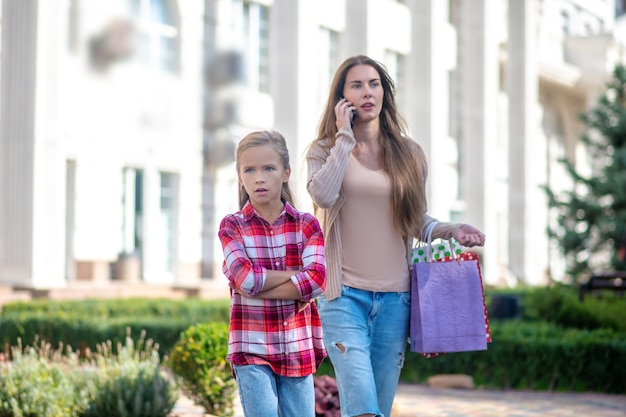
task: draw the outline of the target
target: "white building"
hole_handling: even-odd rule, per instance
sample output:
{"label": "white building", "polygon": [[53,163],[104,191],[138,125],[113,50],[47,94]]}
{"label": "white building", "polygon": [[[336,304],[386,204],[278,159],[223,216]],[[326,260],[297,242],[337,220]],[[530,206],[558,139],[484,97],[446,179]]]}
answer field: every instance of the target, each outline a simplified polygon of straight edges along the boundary
{"label": "white building", "polygon": [[577,139],[582,129],[577,115],[594,105],[615,64],[624,61],[624,48],[615,29],[615,13],[624,8],[612,0],[285,0],[0,0],[2,36],[0,79],[0,284],[39,288],[64,287],[79,282],[106,284],[118,280],[170,285],[196,285],[204,278],[221,279],[221,252],[216,229],[223,215],[237,209],[233,148],[249,130],[276,129],[287,138],[292,157],[292,185],[300,209],[312,209],[305,187],[304,152],[314,136],[333,72],[345,57],[364,53],[386,64],[397,83],[400,107],[409,122],[412,137],[423,146],[430,161],[429,210],[437,219],[470,222],[487,232],[487,244],[482,252],[485,280],[494,285],[543,284],[549,275],[561,280],[564,266],[544,233],[550,217],[541,185],[567,186],[558,158],[565,155],[585,164]]}
{"label": "white building", "polygon": [[104,283],[117,279],[155,283],[174,283],[199,280],[201,259],[202,121],[204,5],[196,1],[175,2],[139,0],[47,0],[3,0],[2,5],[2,36],[0,89],[0,283],[36,288],[61,287],[76,281]]}

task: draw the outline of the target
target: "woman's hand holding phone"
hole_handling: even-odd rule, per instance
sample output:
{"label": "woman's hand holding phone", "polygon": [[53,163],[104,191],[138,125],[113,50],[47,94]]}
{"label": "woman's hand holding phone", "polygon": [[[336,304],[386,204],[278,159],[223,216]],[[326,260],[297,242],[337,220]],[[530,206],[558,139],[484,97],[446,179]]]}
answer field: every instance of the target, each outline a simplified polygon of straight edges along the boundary
{"label": "woman's hand holding phone", "polygon": [[336,125],[338,130],[345,126],[349,125],[352,127],[354,123],[354,119],[356,116],[356,108],[346,99],[342,97],[336,105],[335,108],[336,121]]}

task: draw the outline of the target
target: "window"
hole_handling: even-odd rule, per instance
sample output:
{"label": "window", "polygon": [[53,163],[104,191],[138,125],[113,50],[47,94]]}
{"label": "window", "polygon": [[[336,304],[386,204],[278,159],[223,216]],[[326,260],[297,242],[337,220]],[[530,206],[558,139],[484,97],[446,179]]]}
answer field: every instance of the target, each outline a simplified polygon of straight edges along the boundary
{"label": "window", "polygon": [[569,34],[570,30],[570,17],[567,11],[561,11],[560,18],[561,16],[561,26],[562,34],[565,35]]}
{"label": "window", "polygon": [[79,32],[78,28],[79,24],[79,0],[70,0],[68,8],[68,47],[70,52],[75,53],[78,51]]}
{"label": "window", "polygon": [[74,255],[74,243],[75,225],[76,217],[75,212],[76,190],[76,160],[66,160],[65,191],[65,203],[66,207],[65,214],[65,276],[67,281],[74,281],[76,278],[76,271]]}
{"label": "window", "polygon": [[249,2],[245,2],[243,6],[243,23],[245,38],[245,49],[248,66],[248,79],[251,86],[258,89],[258,91],[268,93],[270,88],[269,81],[269,11],[268,7],[255,3]]}
{"label": "window", "polygon": [[396,98],[398,109],[403,110],[406,98],[404,93],[404,89],[398,89],[397,87],[405,84],[404,60],[404,56],[393,51],[387,50],[385,53],[385,61],[384,63],[390,76],[394,82],[396,87]]}
{"label": "window", "polygon": [[340,64],[339,45],[339,33],[335,31],[329,30],[328,33],[328,47],[329,69],[329,78],[332,82],[332,78],[337,69]]}
{"label": "window", "polygon": [[138,40],[138,50],[140,62],[147,66],[157,68],[169,72],[177,72],[179,68],[179,19],[174,0],[130,0],[131,14],[135,20]]}
{"label": "window", "polygon": [[143,229],[143,200],[144,174],[142,170],[131,168],[125,168],[123,175],[123,202],[122,245],[122,253],[141,255],[142,251]]}
{"label": "window", "polygon": [[449,95],[448,100],[449,113],[448,122],[448,135],[452,138],[458,138],[460,135],[461,118],[459,102],[459,89],[457,72],[451,69],[448,73],[448,79],[449,87],[448,91]]}
{"label": "window", "polygon": [[160,230],[162,249],[162,269],[170,273],[174,273],[176,255],[175,254],[177,228],[178,184],[178,178],[176,174],[160,172],[160,225]]}

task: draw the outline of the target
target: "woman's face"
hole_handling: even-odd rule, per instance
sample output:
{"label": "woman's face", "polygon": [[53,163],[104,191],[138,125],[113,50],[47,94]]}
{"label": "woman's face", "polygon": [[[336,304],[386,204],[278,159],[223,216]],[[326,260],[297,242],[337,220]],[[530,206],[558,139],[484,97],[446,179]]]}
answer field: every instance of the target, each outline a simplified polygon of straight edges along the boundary
{"label": "woman's face", "polygon": [[344,97],[356,107],[356,121],[362,122],[366,122],[377,119],[382,109],[384,93],[380,77],[375,68],[369,65],[362,64],[353,67],[347,72],[343,93]]}

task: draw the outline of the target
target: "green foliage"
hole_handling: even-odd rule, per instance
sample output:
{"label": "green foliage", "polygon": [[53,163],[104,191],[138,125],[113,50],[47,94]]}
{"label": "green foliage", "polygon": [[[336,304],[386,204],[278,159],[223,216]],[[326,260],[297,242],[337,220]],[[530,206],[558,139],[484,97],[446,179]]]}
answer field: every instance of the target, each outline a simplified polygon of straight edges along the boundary
{"label": "green foliage", "polygon": [[[559,193],[545,186],[550,206],[556,216],[557,224],[549,228],[548,232],[550,237],[556,240],[566,259],[567,271],[575,279],[592,270],[600,269],[626,270],[626,262],[618,258],[616,250],[626,237],[626,67],[620,65],[615,68],[612,81],[607,85],[607,91],[598,101],[597,105],[581,117],[587,128],[581,139],[587,151],[591,165],[591,176],[586,176],[578,172],[574,161],[563,159],[563,163],[574,184],[573,188]],[[604,261],[598,254],[609,254],[609,262]]]}
{"label": "green foliage", "polygon": [[124,345],[118,344],[117,349],[117,355],[113,353],[111,341],[99,345],[97,354],[92,356],[88,361],[89,367],[84,370],[83,375],[88,394],[89,404],[81,417],[167,417],[174,407],[178,397],[176,385],[169,379],[160,365],[160,360],[157,347],[149,340],[145,342],[145,332],[136,346],[129,334]]}
{"label": "green foliage", "polygon": [[66,356],[62,355],[61,348],[52,351],[50,344],[41,343],[34,347],[22,348],[21,344],[12,349],[12,362],[0,363],[0,417],[78,417],[80,410],[86,406],[86,395],[74,384],[72,370],[77,368],[77,358],[70,350]]}
{"label": "green foliage", "polygon": [[31,348],[22,349],[21,344],[12,349],[10,362],[0,363],[0,417],[167,417],[174,407],[178,396],[175,382],[167,376],[161,366],[157,347],[149,339],[146,343],[144,333],[136,346],[128,333],[125,345],[119,344],[115,355],[110,341],[99,345],[97,352],[87,352],[88,359],[82,362],[70,348],[64,353],[61,348],[52,351],[50,343],[42,342]]}
{"label": "green foliage", "polygon": [[0,344],[15,345],[19,337],[26,345],[32,344],[37,337],[55,345],[63,343],[81,351],[88,349],[95,351],[98,344],[105,340],[111,340],[114,346],[124,342],[124,335],[127,328],[131,329],[133,335],[145,330],[147,336],[159,345],[162,353],[167,354],[171,348],[178,340],[180,333],[195,323],[217,321],[227,323],[229,315],[229,300],[186,300],[153,300],[127,299],[125,300],[92,300],[70,301],[37,300],[30,302],[19,302],[7,304],[0,313]]}
{"label": "green foliage", "polygon": [[2,315],[21,313],[39,313],[45,315],[53,315],[59,317],[89,317],[100,320],[108,320],[114,318],[143,317],[175,317],[193,322],[198,322],[206,319],[227,322],[229,318],[229,299],[210,300],[194,299],[175,300],[169,299],[158,299],[123,298],[119,299],[54,300],[40,299],[25,301],[18,301],[2,305]]}
{"label": "green foliage", "polygon": [[566,329],[547,323],[529,323],[515,320],[491,323],[493,341],[485,351],[452,353],[429,359],[415,353],[408,353],[401,378],[405,382],[423,382],[431,375],[442,373],[465,373],[473,376],[477,384],[488,388],[549,390],[558,391],[593,391],[625,394],[626,390],[623,381],[626,364],[626,334],[604,329],[591,331],[574,329]]}
{"label": "green foliage", "polygon": [[230,367],[226,360],[228,341],[228,325],[224,323],[208,323],[191,327],[181,334],[179,340],[170,353],[169,364],[174,374],[181,378],[184,391],[195,403],[203,407],[207,413],[223,416],[231,416],[233,412],[233,403],[236,386]]}
{"label": "green foliage", "polygon": [[604,297],[587,296],[583,303],[578,298],[578,289],[572,286],[556,284],[549,287],[537,287],[526,290],[521,297],[522,301],[522,317],[524,321],[547,322],[566,328],[571,328],[592,330],[597,329],[609,329],[620,332],[626,332],[626,299],[610,294]]}

